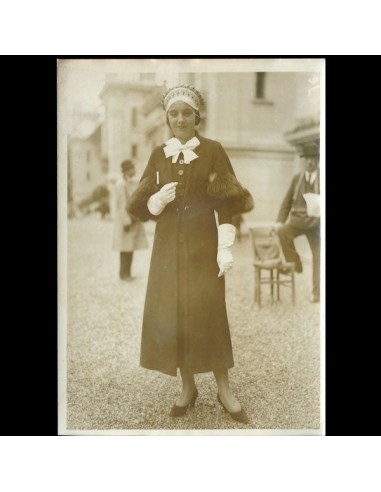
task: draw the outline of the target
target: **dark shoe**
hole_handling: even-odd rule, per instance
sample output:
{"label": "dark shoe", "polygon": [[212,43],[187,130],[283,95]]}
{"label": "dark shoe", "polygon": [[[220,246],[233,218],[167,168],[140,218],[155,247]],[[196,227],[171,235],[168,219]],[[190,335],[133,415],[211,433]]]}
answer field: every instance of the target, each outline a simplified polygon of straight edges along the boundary
{"label": "dark shoe", "polygon": [[185,406],[177,406],[175,403],[172,408],[169,414],[170,417],[177,417],[184,416],[189,408],[194,407],[195,405],[196,400],[198,396],[198,392],[197,388],[196,388],[189,404]]}
{"label": "dark shoe", "polygon": [[301,262],[297,262],[296,264],[295,262],[295,272],[298,273],[302,273],[303,271],[303,266]]}
{"label": "dark shoe", "polygon": [[241,406],[241,410],[237,412],[229,412],[221,400],[219,394],[217,394],[217,399],[227,413],[229,413],[232,418],[236,421],[244,424],[248,424],[249,423],[249,419],[244,409]]}

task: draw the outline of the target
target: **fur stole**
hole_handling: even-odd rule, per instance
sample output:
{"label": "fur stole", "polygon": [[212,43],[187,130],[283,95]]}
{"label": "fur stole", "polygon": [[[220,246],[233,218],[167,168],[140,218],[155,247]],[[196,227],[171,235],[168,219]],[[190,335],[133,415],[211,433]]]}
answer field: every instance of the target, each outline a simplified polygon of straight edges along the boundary
{"label": "fur stole", "polygon": [[141,181],[136,189],[130,197],[127,204],[127,210],[130,215],[137,218],[142,221],[145,222],[149,220],[157,220],[159,216],[152,215],[149,211],[147,206],[147,202],[150,196],[159,191],[159,187],[155,184],[155,177],[153,174],[152,176],[148,176]]}
{"label": "fur stole", "polygon": [[252,196],[248,190],[242,186],[232,173],[216,173],[211,176],[211,180],[208,186],[207,191],[209,196],[222,202],[226,202],[229,206],[232,215],[246,213],[254,209],[254,201]]}

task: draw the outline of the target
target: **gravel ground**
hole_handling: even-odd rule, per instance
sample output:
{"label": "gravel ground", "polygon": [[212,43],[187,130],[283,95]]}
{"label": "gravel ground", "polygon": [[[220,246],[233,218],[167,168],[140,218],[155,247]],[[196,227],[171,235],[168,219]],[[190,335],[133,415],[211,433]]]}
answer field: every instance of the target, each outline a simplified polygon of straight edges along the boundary
{"label": "gravel ground", "polygon": [[[200,394],[195,407],[182,418],[172,419],[167,414],[180,388],[180,380],[139,367],[139,357],[142,314],[151,250],[134,253],[133,274],[139,277],[132,283],[121,282],[118,278],[118,253],[111,250],[112,223],[91,217],[69,220],[68,228],[67,393],[67,431],[121,431],[182,430],[228,430],[305,429],[302,433],[309,434],[308,430],[320,429],[320,336],[319,331],[320,305],[308,303],[311,284],[311,263],[308,248],[300,241],[306,272],[296,277],[296,305],[292,307],[289,290],[283,292],[282,302],[271,306],[268,294],[263,296],[263,307],[259,310],[253,309],[254,278],[250,239],[245,237],[234,245],[235,266],[226,279],[226,294],[235,363],[230,375],[232,388],[252,420],[248,426],[233,421],[216,400],[216,387],[212,374],[195,375]],[[148,224],[147,231],[151,245],[153,240],[152,225]]]}

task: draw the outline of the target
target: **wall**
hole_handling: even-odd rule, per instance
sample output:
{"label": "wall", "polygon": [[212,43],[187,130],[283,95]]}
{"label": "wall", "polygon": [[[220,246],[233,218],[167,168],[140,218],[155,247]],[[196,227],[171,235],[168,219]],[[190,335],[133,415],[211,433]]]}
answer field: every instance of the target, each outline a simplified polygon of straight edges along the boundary
{"label": "wall", "polygon": [[215,83],[215,92],[213,108],[215,115],[216,138],[231,146],[256,147],[261,146],[267,148],[289,148],[283,137],[284,131],[292,127],[295,116],[295,98],[297,87],[294,73],[265,73],[265,99],[255,99],[255,87],[256,73],[229,73],[227,74],[218,74],[214,77]]}
{"label": "wall", "polygon": [[94,138],[73,138],[69,139],[69,143],[68,156],[71,174],[72,192],[73,201],[77,203],[90,194],[96,187],[105,182],[106,177],[102,170],[99,138],[95,134]]}
{"label": "wall", "polygon": [[262,222],[275,221],[281,201],[288,188],[293,175],[294,163],[294,153],[283,155],[275,153],[251,152],[252,151],[243,152],[227,149],[228,154],[236,173],[238,179],[252,194],[254,198],[255,207],[252,212],[245,214],[245,221],[257,221]]}

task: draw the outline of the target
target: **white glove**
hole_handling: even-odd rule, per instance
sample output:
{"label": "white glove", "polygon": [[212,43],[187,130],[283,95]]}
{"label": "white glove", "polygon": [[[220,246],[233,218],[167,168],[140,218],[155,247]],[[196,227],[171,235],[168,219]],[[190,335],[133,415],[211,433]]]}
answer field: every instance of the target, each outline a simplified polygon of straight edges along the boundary
{"label": "white glove", "polygon": [[232,268],[233,264],[233,257],[230,248],[234,243],[236,230],[235,226],[231,224],[222,224],[218,226],[218,239],[217,262],[220,269],[218,276],[219,278],[226,273]]}
{"label": "white glove", "polygon": [[149,210],[152,215],[159,215],[164,209],[166,205],[175,199],[176,195],[176,190],[177,182],[171,182],[173,183],[168,183],[163,186],[158,192],[154,194],[149,198],[147,202],[147,206]]}

